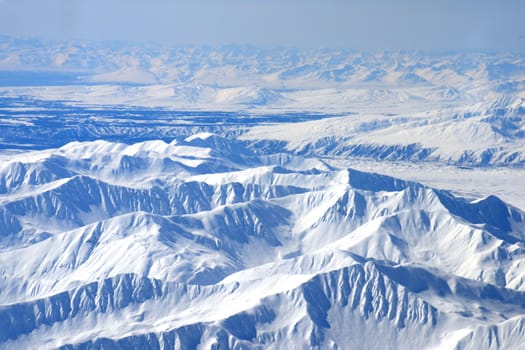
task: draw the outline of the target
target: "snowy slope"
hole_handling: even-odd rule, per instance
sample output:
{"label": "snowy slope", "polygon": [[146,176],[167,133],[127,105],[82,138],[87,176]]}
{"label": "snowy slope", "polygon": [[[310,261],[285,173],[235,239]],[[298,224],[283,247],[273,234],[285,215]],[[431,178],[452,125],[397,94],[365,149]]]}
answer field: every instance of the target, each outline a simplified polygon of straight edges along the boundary
{"label": "snowy slope", "polygon": [[449,110],[428,110],[424,113],[409,115],[371,114],[360,113],[315,121],[257,126],[244,135],[242,139],[258,141],[262,139],[273,140],[278,144],[286,141],[287,150],[304,155],[354,157],[392,161],[427,161],[450,164],[483,166],[490,165],[523,165],[525,161],[525,103],[523,98],[516,98],[492,101]]}
{"label": "snowy slope", "polygon": [[[525,305],[525,213],[493,196],[471,201],[413,182],[351,169],[337,169],[317,160],[293,156],[255,154],[238,141],[205,132],[169,143],[154,141],[126,144],[103,141],[70,143],[61,148],[4,155],[0,175],[0,223],[1,239],[0,262],[0,348],[56,348],[73,349],[104,348],[314,348],[434,348],[449,349],[521,347],[523,336],[522,316]],[[364,339],[356,334],[375,334]],[[486,338],[493,331],[501,336]]]}

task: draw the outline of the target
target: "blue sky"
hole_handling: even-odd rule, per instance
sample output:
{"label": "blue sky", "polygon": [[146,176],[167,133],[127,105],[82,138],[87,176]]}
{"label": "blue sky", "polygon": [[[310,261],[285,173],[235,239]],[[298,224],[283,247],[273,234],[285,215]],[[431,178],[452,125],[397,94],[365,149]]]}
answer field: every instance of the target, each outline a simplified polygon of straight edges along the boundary
{"label": "blue sky", "polygon": [[433,0],[370,0],[364,1],[342,0],[170,0],[0,0],[0,34],[27,37],[41,37],[57,39],[76,39],[150,41],[178,45],[199,45],[250,44],[264,46],[335,47],[359,49],[394,49],[461,50],[483,49],[525,52],[525,0]]}

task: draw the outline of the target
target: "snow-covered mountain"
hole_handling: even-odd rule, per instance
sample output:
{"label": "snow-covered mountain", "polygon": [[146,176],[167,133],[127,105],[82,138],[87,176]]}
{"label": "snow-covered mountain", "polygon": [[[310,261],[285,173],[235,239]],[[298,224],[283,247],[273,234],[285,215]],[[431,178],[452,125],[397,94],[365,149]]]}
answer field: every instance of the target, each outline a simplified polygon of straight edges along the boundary
{"label": "snow-covered mountain", "polygon": [[150,44],[45,41],[0,36],[0,349],[525,349],[525,60],[523,55],[496,53],[363,52],[339,50],[260,49],[246,46],[173,48]]}
{"label": "snow-covered mountain", "polygon": [[417,183],[372,173],[332,167],[320,160],[283,153],[259,155],[245,147],[244,143],[205,132],[167,142],[151,141],[129,144],[101,141],[71,143],[59,148],[3,156],[0,171],[0,301],[0,347],[41,349],[142,348],[438,348],[442,349],[517,348],[523,346],[525,299],[525,213],[493,196],[471,200]]}
{"label": "snow-covered mountain", "polygon": [[[523,166],[525,138],[525,60],[522,55],[497,53],[453,53],[435,54],[415,52],[364,52],[337,50],[261,49],[243,46],[170,48],[152,44],[132,45],[121,43],[59,42],[0,37],[0,124],[4,129],[0,139],[0,147],[39,145],[43,148],[61,146],[69,142],[103,139],[124,142],[160,139],[167,141],[179,136],[205,131],[226,135],[226,130],[234,135],[245,132],[244,141],[272,141],[271,152],[292,152],[302,155],[328,157],[354,157],[384,161],[433,162],[466,166]],[[49,144],[51,140],[61,140],[60,144]]]}
{"label": "snow-covered mountain", "polygon": [[[243,136],[245,140],[259,142],[262,138],[271,141],[278,145],[286,144],[286,150],[303,155],[329,157],[353,157],[373,159],[383,161],[435,162],[449,164],[475,166],[498,165],[513,165],[522,166],[525,162],[525,100],[521,98],[491,101],[488,105],[480,104],[466,108],[444,111],[431,111],[421,115],[359,114],[342,116],[304,122],[256,126]],[[465,114],[464,110],[476,111]],[[265,147],[269,147],[271,142],[267,142]]]}

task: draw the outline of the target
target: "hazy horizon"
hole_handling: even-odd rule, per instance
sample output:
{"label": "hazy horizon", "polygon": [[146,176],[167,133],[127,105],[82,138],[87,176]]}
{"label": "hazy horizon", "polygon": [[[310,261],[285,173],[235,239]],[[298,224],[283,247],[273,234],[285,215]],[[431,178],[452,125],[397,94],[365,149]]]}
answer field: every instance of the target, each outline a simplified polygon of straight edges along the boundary
{"label": "hazy horizon", "polygon": [[28,0],[2,0],[0,4],[0,35],[61,40],[128,41],[133,42],[154,42],[167,45],[188,46],[199,46],[250,45],[268,47],[314,47],[366,50],[481,51],[506,51],[523,53],[525,49],[525,27],[520,24],[525,13],[525,3],[517,0],[501,1],[447,1],[436,2],[403,0],[394,3],[384,0],[375,0],[362,4],[352,1],[335,0],[322,2],[315,0],[300,2],[296,0],[270,1],[254,0],[248,1],[232,0],[171,1],[161,0],[150,2],[139,0],[128,1],[120,0],[111,1],[53,0],[44,1]]}

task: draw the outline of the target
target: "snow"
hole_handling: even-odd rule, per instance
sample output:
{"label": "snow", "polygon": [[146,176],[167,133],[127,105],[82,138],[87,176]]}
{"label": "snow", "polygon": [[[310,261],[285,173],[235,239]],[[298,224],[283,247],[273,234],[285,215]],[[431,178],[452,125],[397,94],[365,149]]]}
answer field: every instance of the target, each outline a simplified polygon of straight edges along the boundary
{"label": "snow", "polygon": [[[34,344],[52,347],[104,337],[115,339],[138,336],[150,332],[174,332],[181,327],[204,322],[206,331],[213,335],[225,328],[238,342],[248,336],[230,323],[253,314],[256,332],[279,332],[290,327],[288,320],[309,324],[337,343],[345,332],[336,326],[340,319],[394,338],[396,324],[426,332],[429,345],[443,345],[442,332],[459,332],[450,344],[458,344],[477,327],[501,322],[495,311],[514,315],[514,310],[496,306],[497,299],[475,298],[487,311],[477,311],[476,318],[458,316],[458,310],[465,310],[459,288],[420,293],[394,269],[414,267],[458,284],[477,283],[478,288],[500,288],[502,293],[523,293],[525,278],[519,267],[525,259],[521,232],[512,230],[501,235],[498,230],[507,230],[507,224],[477,215],[475,208],[493,204],[492,197],[469,202],[415,183],[349,169],[285,169],[286,163],[265,167],[263,155],[257,167],[236,162],[235,154],[220,161],[234,166],[229,172],[217,172],[208,167],[190,176],[159,168],[149,176],[155,179],[154,186],[141,182],[140,162],[128,170],[126,186],[137,183],[138,188],[119,186],[119,174],[95,170],[107,168],[119,155],[140,156],[137,160],[148,164],[149,158],[203,156],[203,163],[214,162],[206,143],[196,146],[195,141],[220,142],[234,149],[235,142],[205,132],[180,141],[194,146],[179,146],[180,142],[149,141],[128,145],[104,141],[72,143],[58,149],[5,156],[5,171],[17,164],[11,157],[22,159],[30,168],[34,163],[43,164],[60,153],[65,178],[33,185],[22,181],[14,193],[3,194],[0,210],[21,223],[15,235],[23,233],[27,237],[22,243],[4,239],[0,259],[1,273],[9,278],[1,282],[0,292],[4,313],[17,305],[60,298],[92,282],[131,276],[141,276],[163,282],[162,293],[152,299],[143,300],[134,292],[130,294],[129,306],[114,306],[117,310],[107,313],[83,305],[82,316],[50,319],[29,333],[11,325],[3,346],[15,345],[9,338],[16,334],[16,344],[30,347]],[[323,294],[347,298],[331,278],[345,279],[348,273],[356,278],[352,288],[363,288],[362,301],[347,310],[342,299],[334,299],[334,308],[323,317],[310,312],[314,299],[308,288],[330,288]],[[383,310],[364,307],[366,298],[372,298],[399,316],[384,322]],[[511,220],[518,231],[525,218],[525,213],[511,207],[505,207]],[[366,287],[367,283],[387,283],[392,292]],[[301,334],[292,333],[287,336],[308,342],[308,331]],[[389,293],[408,296],[402,303],[393,301]],[[418,313],[401,316],[405,307],[419,309]],[[363,323],[360,317],[371,317],[379,322]],[[93,327],[81,330],[77,327],[92,321]],[[101,164],[78,162],[80,156]],[[264,322],[267,312],[259,313],[261,306],[273,316]],[[72,198],[62,193],[74,193],[85,198]],[[327,321],[332,325],[327,331],[321,331]],[[428,323],[436,312],[443,315]],[[251,160],[257,164],[257,155],[251,154]],[[320,287],[319,277],[328,284]],[[494,231],[489,225],[502,225]],[[53,342],[42,341],[51,335]],[[107,324],[123,325],[108,328]]]}
{"label": "snow", "polygon": [[522,348],[524,339],[525,255],[524,92],[525,62],[520,55],[484,54],[361,53],[330,50],[261,50],[253,48],[126,48],[86,45],[48,45],[44,51],[2,36],[0,43],[8,41],[0,67],[30,72],[46,69],[72,71],[64,81],[33,81],[19,72],[17,84],[3,83],[0,87],[0,264],[0,349],[29,348],[362,348],[445,349]]}

